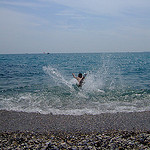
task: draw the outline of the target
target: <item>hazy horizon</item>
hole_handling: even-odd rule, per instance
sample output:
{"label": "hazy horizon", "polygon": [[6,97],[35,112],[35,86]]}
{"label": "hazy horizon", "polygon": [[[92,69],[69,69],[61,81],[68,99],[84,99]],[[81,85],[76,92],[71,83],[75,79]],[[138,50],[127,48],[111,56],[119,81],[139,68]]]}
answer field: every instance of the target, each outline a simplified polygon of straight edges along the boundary
{"label": "hazy horizon", "polygon": [[35,54],[35,55],[38,54],[36,55],[41,54],[47,54],[45,55],[52,54],[103,54],[107,53],[105,54],[121,53],[150,53],[150,51],[136,51],[138,52],[134,51],[111,51],[113,52],[109,51],[110,52],[104,51],[106,52],[101,51],[102,52],[45,52],[33,53],[35,52],[31,53],[33,52],[29,53],[0,53],[0,55],[21,55],[28,54],[28,55],[32,54],[30,55]]}

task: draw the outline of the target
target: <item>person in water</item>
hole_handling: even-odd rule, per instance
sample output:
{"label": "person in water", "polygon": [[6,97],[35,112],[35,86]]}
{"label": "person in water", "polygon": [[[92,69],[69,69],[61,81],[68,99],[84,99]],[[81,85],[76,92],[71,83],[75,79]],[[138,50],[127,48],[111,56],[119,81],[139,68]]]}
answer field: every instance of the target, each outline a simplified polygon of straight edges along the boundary
{"label": "person in water", "polygon": [[72,73],[73,77],[78,81],[78,87],[82,87],[83,82],[87,74],[86,75],[85,73],[83,77],[82,73],[79,73],[77,78],[74,73]]}

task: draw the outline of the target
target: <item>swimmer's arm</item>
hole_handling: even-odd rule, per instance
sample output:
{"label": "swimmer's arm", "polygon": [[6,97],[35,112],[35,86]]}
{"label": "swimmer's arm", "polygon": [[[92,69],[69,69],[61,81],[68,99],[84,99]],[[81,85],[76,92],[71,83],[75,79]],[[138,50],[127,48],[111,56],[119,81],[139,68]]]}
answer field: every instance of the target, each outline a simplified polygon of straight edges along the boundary
{"label": "swimmer's arm", "polygon": [[84,74],[83,79],[85,78],[87,74]]}
{"label": "swimmer's arm", "polygon": [[77,79],[77,78],[73,72],[72,74],[75,79]]}

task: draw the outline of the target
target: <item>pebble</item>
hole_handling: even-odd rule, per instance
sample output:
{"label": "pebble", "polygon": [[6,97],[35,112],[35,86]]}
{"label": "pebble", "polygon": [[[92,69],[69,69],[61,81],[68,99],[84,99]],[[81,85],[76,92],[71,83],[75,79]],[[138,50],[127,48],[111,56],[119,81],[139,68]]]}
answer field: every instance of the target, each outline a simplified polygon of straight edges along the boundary
{"label": "pebble", "polygon": [[86,150],[106,149],[110,149],[114,150],[116,149],[120,150],[129,149],[150,149],[150,131],[135,131],[137,132],[129,131],[106,131],[108,132],[100,133],[92,133],[88,134],[76,133],[78,134],[65,133],[59,134],[61,133],[49,133],[19,132],[9,132],[0,133],[0,149],[31,149],[60,150],[60,149],[65,150],[65,149],[70,150],[83,150],[88,149]]}

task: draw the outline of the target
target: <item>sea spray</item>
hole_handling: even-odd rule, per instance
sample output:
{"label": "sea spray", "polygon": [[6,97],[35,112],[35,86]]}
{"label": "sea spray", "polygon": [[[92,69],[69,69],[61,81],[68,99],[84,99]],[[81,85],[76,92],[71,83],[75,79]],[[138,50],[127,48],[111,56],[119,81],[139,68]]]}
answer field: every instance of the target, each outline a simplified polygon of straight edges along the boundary
{"label": "sea spray", "polygon": [[69,87],[70,88],[72,88],[71,84],[66,80],[64,78],[59,72],[56,68],[54,68],[49,65],[50,66],[45,67],[47,66],[43,66],[43,68],[44,72],[48,74],[48,75],[54,79],[52,80],[56,82],[55,83],[59,84],[63,84]]}
{"label": "sea spray", "polygon": [[104,84],[101,78],[101,75],[99,69],[96,73],[88,72],[83,85],[83,90],[89,92],[99,91],[103,89],[103,84]]}

